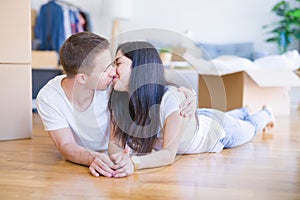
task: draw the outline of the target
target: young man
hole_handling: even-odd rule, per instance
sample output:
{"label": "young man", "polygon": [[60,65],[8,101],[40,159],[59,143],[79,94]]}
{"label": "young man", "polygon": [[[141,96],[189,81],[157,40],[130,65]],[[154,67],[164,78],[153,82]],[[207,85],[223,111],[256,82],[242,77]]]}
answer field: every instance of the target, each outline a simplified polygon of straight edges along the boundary
{"label": "young man", "polygon": [[[104,38],[92,33],[87,32],[83,32],[71,36],[65,42],[60,50],[60,61],[65,71],[66,75],[58,76],[51,80],[42,88],[37,97],[37,108],[46,130],[58,149],[66,160],[79,164],[89,166],[93,163],[93,175],[98,176],[103,175],[107,177],[111,177],[114,171],[110,168],[115,164],[109,158],[106,153],[99,153],[108,149],[109,135],[109,128],[110,122],[108,108],[107,109],[110,92],[109,87],[116,73],[113,64],[109,49],[109,42]],[[194,112],[196,107],[196,101],[191,90],[183,89],[187,99],[182,104],[183,109],[182,114],[188,116]]]}

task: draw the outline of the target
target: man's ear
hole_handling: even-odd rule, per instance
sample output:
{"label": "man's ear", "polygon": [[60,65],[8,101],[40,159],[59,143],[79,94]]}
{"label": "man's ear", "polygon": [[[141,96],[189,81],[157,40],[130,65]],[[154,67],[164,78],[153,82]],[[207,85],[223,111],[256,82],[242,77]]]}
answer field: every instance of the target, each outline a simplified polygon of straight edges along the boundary
{"label": "man's ear", "polygon": [[82,73],[78,74],[76,76],[76,81],[81,84],[85,84],[86,82],[86,75]]}

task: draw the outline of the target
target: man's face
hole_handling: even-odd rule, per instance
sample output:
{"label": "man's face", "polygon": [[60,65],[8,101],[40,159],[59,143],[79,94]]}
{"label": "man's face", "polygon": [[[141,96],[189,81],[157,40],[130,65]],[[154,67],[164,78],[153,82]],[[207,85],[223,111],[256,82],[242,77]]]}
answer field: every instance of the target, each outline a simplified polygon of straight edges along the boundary
{"label": "man's face", "polygon": [[110,51],[107,49],[98,54],[97,55],[94,59],[93,64],[96,66],[93,70],[90,75],[87,75],[86,86],[87,87],[91,89],[101,90],[105,90],[112,83],[113,77],[114,77],[116,73],[115,68],[110,64],[112,63]]}

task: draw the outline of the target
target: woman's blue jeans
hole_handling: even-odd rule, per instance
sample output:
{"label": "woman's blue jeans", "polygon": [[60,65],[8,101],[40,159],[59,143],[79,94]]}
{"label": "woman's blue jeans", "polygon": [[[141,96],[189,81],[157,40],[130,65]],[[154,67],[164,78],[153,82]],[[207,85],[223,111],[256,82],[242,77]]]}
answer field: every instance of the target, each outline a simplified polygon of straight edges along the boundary
{"label": "woman's blue jeans", "polygon": [[256,133],[261,130],[270,122],[272,118],[271,113],[267,109],[263,109],[253,114],[250,114],[247,107],[236,109],[230,111],[224,112],[214,109],[207,109],[205,108],[197,110],[198,115],[203,115],[211,118],[220,124],[223,128],[225,132],[225,137],[219,140],[224,146],[224,148],[229,148],[238,146],[246,143],[252,140]]}

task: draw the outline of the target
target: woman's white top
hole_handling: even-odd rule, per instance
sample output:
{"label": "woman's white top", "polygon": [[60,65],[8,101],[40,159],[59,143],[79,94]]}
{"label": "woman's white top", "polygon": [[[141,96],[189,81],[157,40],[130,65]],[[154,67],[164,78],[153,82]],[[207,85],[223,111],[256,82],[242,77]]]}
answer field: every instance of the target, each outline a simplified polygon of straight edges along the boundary
{"label": "woman's white top", "polygon": [[[218,122],[213,119],[203,115],[198,115],[199,126],[197,130],[194,134],[193,139],[187,142],[187,141],[183,141],[179,147],[177,154],[191,154],[207,152],[221,152],[224,146],[220,143],[220,139],[225,137],[225,133],[223,128]],[[178,92],[176,87],[169,86],[162,99],[160,107],[160,115],[161,127],[163,127],[164,123],[168,116],[170,116],[174,112],[180,110],[179,106],[181,102],[177,95]],[[155,145],[155,150],[159,150],[162,148],[163,136],[163,131],[157,135],[158,139]],[[182,133],[185,134],[191,134],[189,133]],[[189,130],[195,130],[194,128]]]}

